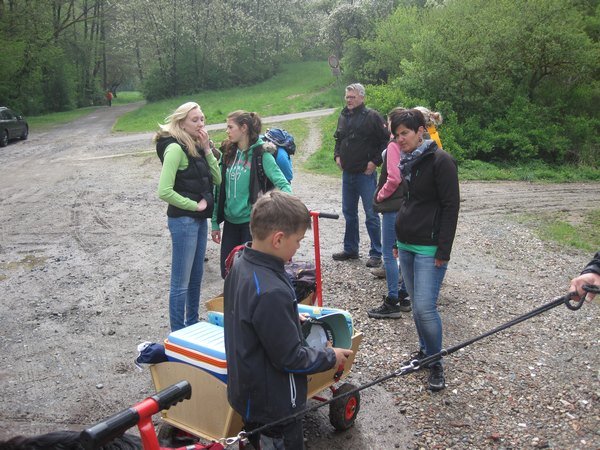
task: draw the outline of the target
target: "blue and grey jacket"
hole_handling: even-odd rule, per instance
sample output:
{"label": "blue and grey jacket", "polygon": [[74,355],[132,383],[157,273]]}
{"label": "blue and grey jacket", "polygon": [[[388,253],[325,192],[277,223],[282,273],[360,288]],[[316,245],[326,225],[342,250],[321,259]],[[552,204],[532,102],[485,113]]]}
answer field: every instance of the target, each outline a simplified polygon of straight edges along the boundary
{"label": "blue and grey jacket", "polygon": [[267,423],[298,411],[305,405],[307,398],[307,375],[328,370],[335,365],[335,353],[331,348],[319,349],[304,346],[294,290],[284,268],[284,262],[279,258],[245,247],[236,259],[230,272],[225,280],[224,295],[224,314],[225,344],[228,369],[228,400],[231,405],[242,417],[245,422]]}

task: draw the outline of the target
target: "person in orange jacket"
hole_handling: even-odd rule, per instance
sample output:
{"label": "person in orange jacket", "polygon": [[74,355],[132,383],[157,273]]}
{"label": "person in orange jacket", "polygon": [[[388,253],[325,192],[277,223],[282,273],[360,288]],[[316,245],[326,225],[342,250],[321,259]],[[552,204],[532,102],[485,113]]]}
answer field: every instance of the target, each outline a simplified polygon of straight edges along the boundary
{"label": "person in orange jacket", "polygon": [[113,94],[109,89],[106,93],[106,99],[109,107],[113,106],[112,105]]}
{"label": "person in orange jacket", "polygon": [[432,140],[436,142],[439,148],[443,148],[441,140],[439,134],[437,130],[437,126],[441,125],[443,121],[442,115],[438,112],[432,111],[424,107],[418,106],[414,108],[418,110],[424,115],[426,122],[426,128],[427,132]]}

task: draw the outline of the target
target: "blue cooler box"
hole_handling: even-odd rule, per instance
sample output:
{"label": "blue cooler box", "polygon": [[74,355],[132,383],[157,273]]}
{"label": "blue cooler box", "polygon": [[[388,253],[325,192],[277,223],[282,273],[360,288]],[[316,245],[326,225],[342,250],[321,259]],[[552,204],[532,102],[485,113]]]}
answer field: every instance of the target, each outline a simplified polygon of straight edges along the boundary
{"label": "blue cooler box", "polygon": [[182,362],[190,364],[205,370],[221,380],[227,383],[227,367],[224,342],[224,332],[223,328],[212,323],[206,322],[199,322],[191,326],[170,333],[168,337],[165,341],[165,353],[169,361]]}

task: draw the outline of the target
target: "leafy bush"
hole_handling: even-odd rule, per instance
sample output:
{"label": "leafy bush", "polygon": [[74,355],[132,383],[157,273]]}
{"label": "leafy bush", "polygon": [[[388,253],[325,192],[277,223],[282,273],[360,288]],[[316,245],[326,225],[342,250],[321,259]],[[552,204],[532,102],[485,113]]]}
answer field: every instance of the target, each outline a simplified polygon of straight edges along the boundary
{"label": "leafy bush", "polygon": [[440,130],[443,146],[459,159],[477,158],[487,161],[525,161],[537,159],[553,164],[573,162],[597,166],[600,148],[597,106],[600,101],[600,45],[598,38],[600,7],[587,2],[573,2],[561,0],[464,0],[445,3],[443,7],[397,8],[389,17],[378,24],[375,37],[353,42],[345,59],[346,76],[389,84],[378,89],[369,86],[367,102],[385,112],[392,106],[433,105],[448,118]]}
{"label": "leafy bush", "polygon": [[51,59],[49,62],[49,66],[44,69],[45,74],[43,82],[43,87],[46,94],[44,100],[43,111],[52,111],[57,112],[71,110],[76,106],[75,89],[75,69],[62,55]]}

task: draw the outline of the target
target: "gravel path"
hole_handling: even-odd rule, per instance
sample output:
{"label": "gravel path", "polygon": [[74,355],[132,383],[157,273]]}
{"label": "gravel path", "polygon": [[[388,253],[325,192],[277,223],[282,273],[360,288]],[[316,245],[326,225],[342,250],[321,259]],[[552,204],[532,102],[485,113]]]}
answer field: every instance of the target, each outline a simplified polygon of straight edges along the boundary
{"label": "gravel path", "polygon": [[[79,430],[144,398],[154,391],[147,371],[139,373],[132,364],[139,341],[161,341],[168,333],[167,295],[169,275],[170,243],[164,207],[155,194],[160,165],[148,141],[108,134],[116,115],[129,107],[103,108],[73,124],[36,135],[34,129],[29,140],[0,150],[0,279],[2,330],[0,345],[0,439],[64,429]],[[425,389],[426,372],[412,374],[363,391],[363,403],[354,428],[344,433],[334,433],[322,409],[306,418],[308,449],[418,448],[429,449],[511,448],[600,449],[600,408],[599,303],[590,303],[574,313],[561,306],[446,358],[448,389],[433,395]],[[540,241],[521,215],[539,216],[555,211],[567,211],[575,221],[600,203],[599,184],[461,183],[462,204],[456,241],[440,300],[446,348],[480,334],[564,294],[570,278],[589,260],[589,254]],[[322,220],[320,236],[325,304],[352,311],[356,328],[365,334],[349,380],[358,385],[394,371],[416,347],[416,335],[410,313],[397,320],[372,320],[365,311],[381,302],[386,282],[372,278],[366,267],[367,242],[361,242],[362,260],[336,263],[330,255],[341,248],[343,220]],[[313,209],[341,214],[341,187],[338,179],[297,172],[293,190]],[[207,300],[221,292],[222,284],[217,271],[218,246],[210,242],[202,298]],[[308,119],[312,125],[307,141],[299,144],[297,163],[319,144],[318,119]],[[297,259],[313,260],[312,239],[308,237]]]}

